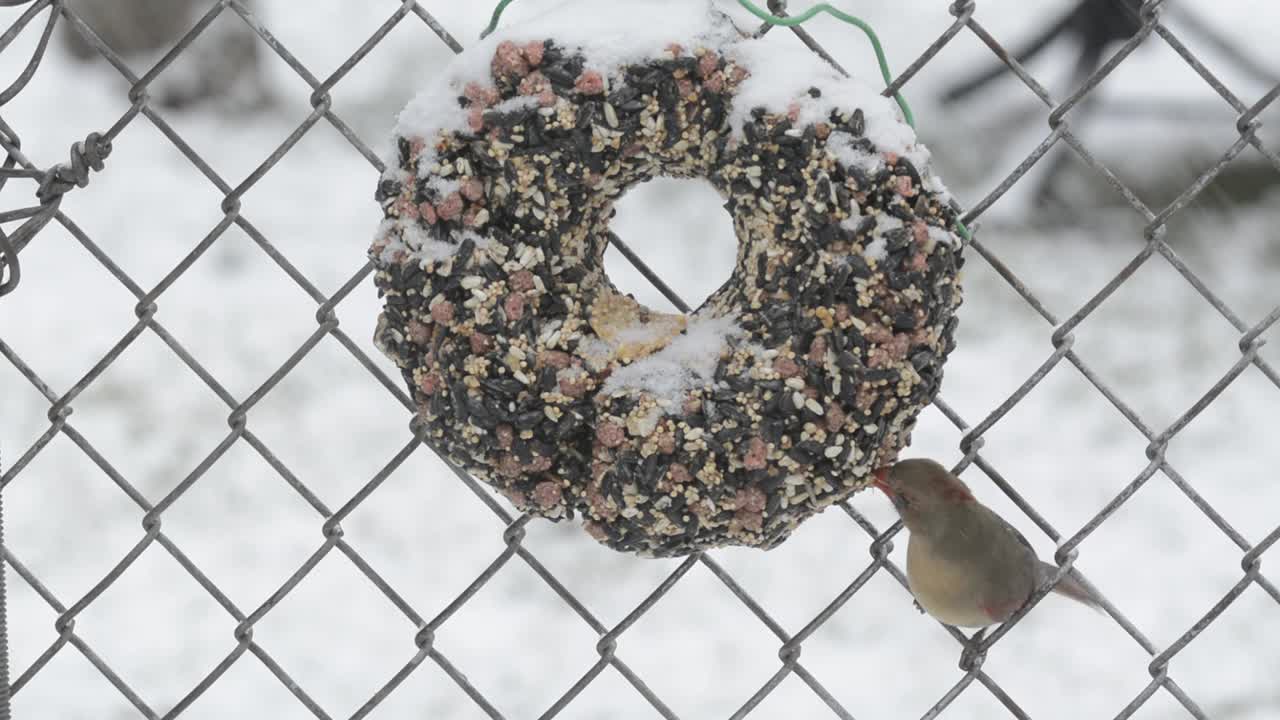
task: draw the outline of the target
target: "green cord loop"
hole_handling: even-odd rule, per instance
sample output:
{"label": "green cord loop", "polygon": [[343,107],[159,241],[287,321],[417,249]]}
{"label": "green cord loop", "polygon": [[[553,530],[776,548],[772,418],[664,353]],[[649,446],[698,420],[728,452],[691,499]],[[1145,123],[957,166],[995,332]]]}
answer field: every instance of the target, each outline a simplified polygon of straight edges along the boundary
{"label": "green cord loop", "polygon": [[[799,15],[786,17],[776,16],[754,4],[751,0],[738,0],[739,4],[762,21],[771,25],[789,27],[798,26],[824,12],[861,30],[867,37],[871,44],[886,86],[892,84],[892,74],[889,69],[887,59],[877,35],[867,23],[859,18],[848,14],[825,3],[813,6]],[[907,102],[900,92],[896,92],[893,97],[901,110],[906,123],[914,129],[915,125],[914,116]]]}
{"label": "green cord loop", "polygon": [[[812,6],[800,14],[786,17],[777,16],[758,6],[750,0],[736,0],[742,7],[762,21],[775,26],[794,27],[802,24],[825,12],[841,21],[856,27],[865,34],[873,48],[881,74],[886,86],[892,85],[893,78],[885,53],[877,35],[871,27],[862,19],[844,12],[824,2]],[[485,38],[495,30],[504,11],[513,0],[500,0],[494,10],[489,25],[482,31],[480,38]],[[912,128],[916,127],[914,116],[906,100],[900,92],[895,92],[893,98],[902,112],[904,121]],[[957,233],[968,243],[972,240],[971,233],[958,217],[954,222]]]}
{"label": "green cord loop", "polygon": [[513,0],[500,0],[493,12],[489,24],[480,34],[480,38],[484,39],[496,29],[502,14],[506,8]]}

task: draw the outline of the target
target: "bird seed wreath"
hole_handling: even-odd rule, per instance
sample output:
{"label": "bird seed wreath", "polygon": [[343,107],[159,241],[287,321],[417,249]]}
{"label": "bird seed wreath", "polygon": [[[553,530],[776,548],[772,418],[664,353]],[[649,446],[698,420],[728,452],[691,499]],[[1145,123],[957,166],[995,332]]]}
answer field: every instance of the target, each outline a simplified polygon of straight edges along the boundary
{"label": "bird seed wreath", "polygon": [[[376,191],[385,216],[370,250],[384,304],[374,340],[401,370],[419,410],[415,421],[436,449],[530,513],[556,520],[582,514],[587,532],[609,547],[648,556],[672,556],[729,544],[769,548],[784,540],[801,521],[868,484],[870,470],[892,460],[906,443],[917,414],[937,394],[956,321],[960,239],[951,231],[957,212],[894,105],[867,86],[754,39],[744,39],[711,14],[695,37],[627,59],[602,60],[555,33],[498,36],[466,53],[401,114],[393,155]],[[658,177],[703,178],[722,194],[740,243],[731,279],[689,316],[652,311],[614,289],[602,265],[614,202],[636,184]]]}

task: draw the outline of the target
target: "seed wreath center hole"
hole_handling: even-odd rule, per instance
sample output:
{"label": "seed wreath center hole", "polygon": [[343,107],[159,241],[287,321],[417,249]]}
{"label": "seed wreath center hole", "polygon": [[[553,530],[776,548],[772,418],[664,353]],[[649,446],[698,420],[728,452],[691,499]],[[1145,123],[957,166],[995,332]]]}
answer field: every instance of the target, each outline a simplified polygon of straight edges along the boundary
{"label": "seed wreath center hole", "polygon": [[[660,177],[632,189],[615,204],[615,215],[610,223],[611,230],[660,278],[691,308],[695,309],[728,280],[733,270],[738,243],[730,216],[722,207],[723,201],[710,183],[704,180]],[[660,312],[678,312],[675,306],[615,247],[610,246],[605,253],[605,267],[610,279],[621,293],[631,295],[643,305]]]}

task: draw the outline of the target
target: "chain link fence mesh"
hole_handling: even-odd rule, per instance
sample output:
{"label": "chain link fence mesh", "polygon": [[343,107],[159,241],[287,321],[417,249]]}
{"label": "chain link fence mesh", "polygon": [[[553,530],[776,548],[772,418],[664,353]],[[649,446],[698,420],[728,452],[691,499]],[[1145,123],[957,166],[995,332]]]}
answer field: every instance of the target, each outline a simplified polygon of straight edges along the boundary
{"label": "chain link fence mesh", "polygon": [[[8,547],[3,547],[4,566],[56,613],[56,639],[33,661],[5,677],[3,587],[0,583],[0,719],[9,717],[8,704],[62,653],[80,653],[143,718],[177,718],[247,654],[253,656],[316,718],[334,717],[255,634],[255,627],[330,554],[343,554],[415,628],[416,652],[350,717],[365,718],[423,665],[434,664],[489,718],[507,717],[434,642],[437,631],[494,577],[510,565],[526,565],[597,637],[597,659],[540,717],[558,716],[606,670],[614,669],[658,715],[669,719],[680,716],[619,653],[619,640],[698,564],[704,568],[777,638],[777,669],[731,716],[746,717],[788,677],[798,678],[839,718],[856,717],[800,660],[804,643],[879,572],[906,586],[905,574],[888,556],[901,526],[879,527],[847,502],[840,507],[869,543],[871,562],[799,631],[789,632],[710,552],[689,556],[616,625],[597,618],[523,542],[528,516],[515,517],[462,470],[448,466],[489,510],[505,547],[467,588],[435,615],[416,609],[344,536],[342,522],[422,445],[421,438],[406,434],[402,448],[341,507],[329,508],[247,424],[248,415],[327,337],[337,342],[409,413],[414,409],[405,392],[369,357],[367,339],[348,336],[334,311],[352,292],[368,290],[371,268],[366,263],[333,294],[325,294],[241,213],[241,197],[275,167],[315,125],[330,124],[369,162],[369,187],[383,166],[368,144],[334,110],[330,92],[395,28],[407,24],[460,53],[464,47],[421,3],[405,0],[331,75],[317,76],[239,0],[215,1],[184,37],[140,77],[61,0],[5,1],[3,5],[28,5],[0,37],[0,53],[26,32],[40,35],[34,52],[18,77],[0,93],[0,109],[20,92],[37,92],[33,80],[56,23],[69,24],[129,82],[128,108],[112,125],[70,144],[70,161],[45,170],[24,154],[19,130],[0,120],[0,143],[7,152],[0,178],[8,207],[34,196],[35,203],[0,213],[10,229],[0,232],[0,295],[42,280],[20,274],[20,255],[48,223],[63,225],[136,300],[134,325],[70,388],[51,387],[40,371],[0,337],[0,353],[48,402],[48,429],[29,447],[7,453],[0,488],[7,488],[58,437],[66,438],[124,492],[141,513],[144,536],[89,591],[78,597],[59,597]],[[1027,158],[963,216],[977,230],[968,250],[993,268],[1051,329],[1052,354],[985,418],[963,418],[941,398],[935,405],[962,433],[960,469],[975,464],[1049,537],[1060,543],[1055,562],[1070,567],[1079,546],[1158,472],[1168,477],[1238,549],[1239,581],[1180,636],[1163,647],[1149,638],[1115,605],[1103,598],[1106,613],[1149,658],[1150,681],[1114,717],[1133,717],[1156,693],[1166,693],[1195,718],[1209,717],[1171,669],[1171,662],[1247,590],[1256,586],[1280,604],[1280,588],[1262,572],[1261,555],[1280,538],[1280,526],[1254,545],[1205,499],[1166,457],[1167,445],[1247,368],[1254,367],[1280,390],[1280,374],[1259,352],[1263,334],[1280,319],[1280,306],[1252,324],[1214,293],[1166,241],[1166,228],[1240,153],[1255,152],[1280,173],[1280,152],[1259,138],[1260,114],[1280,97],[1280,84],[1252,103],[1238,96],[1162,21],[1162,1],[1150,0],[1134,7],[1139,28],[1066,97],[1056,98],[1007,51],[982,23],[979,3],[960,0],[949,6],[954,19],[885,92],[901,89],[961,33],[975,35],[1041,101],[1048,112],[1048,132]],[[1139,45],[1162,42],[1177,53],[1235,114],[1238,139],[1166,207],[1150,207],[1084,145],[1069,116]],[[1238,332],[1239,360],[1167,428],[1149,425],[1073,348],[1074,330],[1145,264],[1165,261]],[[1148,442],[1146,467],[1075,533],[1066,538],[983,457],[984,438],[1056,365],[1071,364]],[[1054,312],[981,240],[981,216],[1056,146],[1062,145],[1119,194],[1145,225],[1132,259],[1083,305],[1066,316]],[[219,16],[244,22],[310,89],[311,113],[238,185],[219,175],[149,103],[148,88]],[[172,285],[233,225],[245,232],[314,301],[316,326],[285,362],[247,396],[237,396],[156,318],[158,304]],[[164,513],[235,445],[247,445],[273,467],[318,514],[324,542],[256,606],[238,606],[162,528]],[[230,430],[216,448],[160,501],[150,502],[70,419],[76,401],[129,346],[146,334],[159,340],[225,404]],[[92,192],[93,173],[111,173],[111,143],[126,127],[143,121],[152,123],[221,194],[223,220],[152,289],[139,284],[60,210],[62,199],[68,192]],[[233,620],[235,647],[172,707],[160,708],[129,684],[77,629],[77,619],[146,552],[167,552]],[[1012,619],[977,642],[949,628],[963,651],[960,677],[922,716],[937,717],[976,682],[1015,718],[1031,717],[984,667],[986,653],[1044,596],[1040,594]],[[689,306],[623,242],[615,237],[615,247],[678,308]],[[788,30],[813,51],[836,63],[810,34],[800,27]],[[0,302],[22,305],[21,292]],[[772,11],[785,14],[785,3],[772,2]]]}

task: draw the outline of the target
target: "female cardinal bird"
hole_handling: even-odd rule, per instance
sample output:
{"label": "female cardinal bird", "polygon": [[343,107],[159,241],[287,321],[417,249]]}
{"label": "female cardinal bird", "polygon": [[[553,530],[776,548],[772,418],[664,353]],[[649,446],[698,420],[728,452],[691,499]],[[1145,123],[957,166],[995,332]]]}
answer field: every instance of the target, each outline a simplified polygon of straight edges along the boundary
{"label": "female cardinal bird", "polygon": [[[978,628],[1005,621],[1027,602],[1034,591],[1054,575],[1058,568],[1039,560],[1027,540],[992,510],[976,501],[968,487],[938,463],[927,459],[909,459],[874,471],[874,484],[890,497],[910,533],[907,554],[907,574],[909,585],[920,607],[945,624]],[[1064,576],[1053,591],[1097,609],[1097,601],[1087,587],[1071,575]]]}

